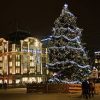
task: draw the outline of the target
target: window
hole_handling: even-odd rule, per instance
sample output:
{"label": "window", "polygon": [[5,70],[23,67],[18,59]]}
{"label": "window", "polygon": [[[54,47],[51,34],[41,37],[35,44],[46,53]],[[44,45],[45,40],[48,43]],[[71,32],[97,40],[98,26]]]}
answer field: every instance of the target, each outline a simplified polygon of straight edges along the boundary
{"label": "window", "polygon": [[34,59],[33,56],[30,56],[30,60],[33,60]]}
{"label": "window", "polygon": [[9,66],[11,67],[12,66],[12,62],[9,62]]}
{"label": "window", "polygon": [[20,51],[21,48],[17,46],[16,49],[17,52]]}
{"label": "window", "polygon": [[34,62],[30,62],[30,66],[34,66]]}
{"label": "window", "polygon": [[37,63],[40,64],[40,56],[37,56]]}
{"label": "window", "polygon": [[35,73],[35,69],[33,68],[31,68],[30,71],[30,73]]}
{"label": "window", "polygon": [[16,79],[16,84],[19,84],[20,83],[20,79]]}
{"label": "window", "polygon": [[20,60],[20,55],[16,55],[16,60]]}
{"label": "window", "polygon": [[7,52],[7,45],[8,44],[4,43],[4,52]]}
{"label": "window", "polygon": [[20,68],[16,68],[16,73],[20,73]]}
{"label": "window", "polygon": [[0,79],[0,83],[3,83],[2,79],[1,81]]}
{"label": "window", "polygon": [[2,51],[3,50],[3,46],[0,46],[0,51]]}
{"label": "window", "polygon": [[10,55],[9,58],[12,59],[12,55]]}
{"label": "window", "polygon": [[0,61],[2,61],[2,57],[0,57]]}
{"label": "window", "polygon": [[40,65],[37,65],[37,72],[41,72],[41,69]]}
{"label": "window", "polygon": [[12,51],[15,51],[15,44],[12,44]]}
{"label": "window", "polygon": [[0,72],[1,76],[3,73],[1,69]]}
{"label": "window", "polygon": [[27,82],[29,80],[27,79],[29,78],[26,77],[22,78],[23,83],[24,82]]}
{"label": "window", "polygon": [[27,68],[24,68],[23,71],[23,73],[27,73]]}
{"label": "window", "polygon": [[20,62],[18,61],[16,61],[16,66],[20,66]]}
{"label": "window", "polygon": [[10,78],[9,80],[9,84],[12,84],[12,80]]}
{"label": "window", "polygon": [[12,74],[12,68],[10,68],[9,73]]}

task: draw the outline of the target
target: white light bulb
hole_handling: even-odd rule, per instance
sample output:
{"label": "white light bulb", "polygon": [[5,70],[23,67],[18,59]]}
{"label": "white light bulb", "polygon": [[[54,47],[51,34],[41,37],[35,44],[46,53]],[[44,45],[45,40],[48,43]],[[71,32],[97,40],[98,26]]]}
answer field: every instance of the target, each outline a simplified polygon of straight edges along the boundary
{"label": "white light bulb", "polygon": [[64,8],[68,8],[68,5],[66,4],[65,3]]}

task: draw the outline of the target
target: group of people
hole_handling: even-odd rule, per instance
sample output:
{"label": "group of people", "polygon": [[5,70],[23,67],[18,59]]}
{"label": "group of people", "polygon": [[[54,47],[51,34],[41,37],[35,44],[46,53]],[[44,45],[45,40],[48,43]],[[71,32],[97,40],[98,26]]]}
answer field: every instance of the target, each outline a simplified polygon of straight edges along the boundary
{"label": "group of people", "polygon": [[87,99],[93,97],[95,92],[95,85],[93,81],[84,80],[82,83],[82,96]]}
{"label": "group of people", "polygon": [[7,83],[6,82],[2,84],[0,82],[0,88],[8,89],[7,88]]}

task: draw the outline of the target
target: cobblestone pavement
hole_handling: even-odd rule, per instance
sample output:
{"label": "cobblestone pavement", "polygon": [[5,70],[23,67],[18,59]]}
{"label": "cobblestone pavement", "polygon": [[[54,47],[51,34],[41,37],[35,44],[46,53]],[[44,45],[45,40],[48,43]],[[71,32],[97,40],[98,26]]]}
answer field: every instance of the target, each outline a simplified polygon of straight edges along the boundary
{"label": "cobblestone pavement", "polygon": [[[75,94],[67,93],[26,93],[26,89],[24,88],[16,88],[12,89],[9,89],[5,90],[1,89],[0,92],[0,100],[87,100],[83,98],[82,98],[80,93],[73,93]],[[100,95],[98,94],[96,94],[93,98],[87,99],[90,100],[100,100]]]}

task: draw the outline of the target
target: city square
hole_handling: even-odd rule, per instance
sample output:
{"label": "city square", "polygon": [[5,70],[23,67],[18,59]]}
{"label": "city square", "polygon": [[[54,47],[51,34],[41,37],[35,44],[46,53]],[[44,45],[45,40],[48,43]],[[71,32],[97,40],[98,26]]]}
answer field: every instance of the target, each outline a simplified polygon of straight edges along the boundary
{"label": "city square", "polygon": [[[47,94],[41,93],[31,93],[27,94],[26,91],[26,89],[24,88],[19,88],[15,89],[11,89],[5,90],[0,90],[0,99],[3,100],[63,100],[61,99],[66,100],[85,100],[85,99],[81,97],[81,93],[76,93],[72,94],[68,93],[45,93]],[[88,100],[99,100],[100,96],[99,94],[97,94],[92,98]]]}
{"label": "city square", "polygon": [[[98,100],[100,96],[100,55],[99,36],[100,38],[98,27],[100,22],[97,17],[99,17],[99,11],[97,14],[98,8],[98,3],[94,2],[82,1],[79,2],[66,0],[59,1],[55,0],[56,1],[41,2],[36,1],[28,2],[16,2],[18,1],[13,2],[3,3],[7,6],[4,9],[2,8],[0,19],[1,24],[0,25],[0,99],[7,100],[27,100],[25,99],[33,100],[31,99],[38,100],[79,100],[83,100],[87,99],[92,100]],[[9,14],[6,17],[5,14]],[[94,10],[95,14],[92,13]]]}

